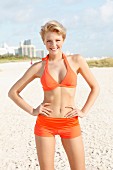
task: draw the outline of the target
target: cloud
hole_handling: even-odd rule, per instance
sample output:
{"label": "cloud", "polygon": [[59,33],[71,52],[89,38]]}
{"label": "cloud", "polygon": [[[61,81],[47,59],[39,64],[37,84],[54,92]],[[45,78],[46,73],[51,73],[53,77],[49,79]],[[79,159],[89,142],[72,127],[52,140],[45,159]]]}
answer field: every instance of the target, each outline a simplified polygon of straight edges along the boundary
{"label": "cloud", "polygon": [[[0,22],[14,22],[12,23],[16,22],[21,23],[21,22],[30,21],[30,19],[32,19],[34,15],[33,10],[34,12],[35,6],[33,6],[31,1],[29,0],[28,1],[28,2],[20,0],[16,1],[12,0],[8,0],[6,1],[0,2],[1,3],[0,6],[1,15],[0,16]],[[37,3],[41,0],[37,0],[36,4],[37,6]]]}
{"label": "cloud", "polygon": [[77,15],[72,15],[74,16],[69,17],[71,16],[67,16],[66,18],[63,17],[60,22],[68,29],[75,29],[77,25],[79,20],[79,16]]}
{"label": "cloud", "polygon": [[31,8],[26,8],[28,9],[23,9],[17,12],[14,18],[13,19],[17,22],[22,22],[29,21],[32,16],[32,13],[33,9]]}
{"label": "cloud", "polygon": [[98,19],[98,13],[97,9],[91,8],[91,7],[87,9],[84,9],[86,10],[82,12],[81,19],[84,23],[84,24],[88,25],[92,25],[93,24],[94,26],[96,20],[97,22]]}
{"label": "cloud", "polygon": [[113,1],[111,0],[107,0],[107,2],[105,4],[100,7],[100,11],[101,17],[104,22],[110,22],[112,20],[113,22]]}
{"label": "cloud", "polygon": [[80,3],[84,0],[64,0],[64,3],[70,4],[73,3]]}
{"label": "cloud", "polygon": [[113,0],[106,0],[104,4],[101,5],[96,7],[97,8],[91,7],[87,8],[81,12],[80,16],[79,17],[79,21],[82,23],[79,25],[83,26],[88,27],[86,28],[90,29],[95,32],[96,30],[98,31],[104,29],[109,25],[111,28],[111,24],[113,27]]}

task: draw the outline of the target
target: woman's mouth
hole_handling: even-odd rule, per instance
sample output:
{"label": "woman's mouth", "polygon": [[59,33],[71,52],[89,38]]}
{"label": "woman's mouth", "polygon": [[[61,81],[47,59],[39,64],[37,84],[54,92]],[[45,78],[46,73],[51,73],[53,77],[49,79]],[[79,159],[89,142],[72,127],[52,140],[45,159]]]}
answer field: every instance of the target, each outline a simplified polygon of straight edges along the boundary
{"label": "woman's mouth", "polygon": [[59,48],[49,48],[53,51],[55,51]]}

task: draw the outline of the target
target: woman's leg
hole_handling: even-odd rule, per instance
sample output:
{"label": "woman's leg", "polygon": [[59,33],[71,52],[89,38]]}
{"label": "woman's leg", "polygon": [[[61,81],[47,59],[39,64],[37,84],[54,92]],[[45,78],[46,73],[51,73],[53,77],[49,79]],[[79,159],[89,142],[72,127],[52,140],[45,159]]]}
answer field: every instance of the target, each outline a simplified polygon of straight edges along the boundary
{"label": "woman's leg", "polygon": [[55,139],[54,135],[53,137],[44,137],[35,135],[36,146],[37,150],[37,154],[40,166],[40,170],[54,170],[54,162],[55,146]]}
{"label": "woman's leg", "polygon": [[71,138],[61,138],[62,143],[67,155],[71,169],[72,170],[85,170],[85,158],[84,149],[83,145],[82,136],[77,136],[79,137]]}

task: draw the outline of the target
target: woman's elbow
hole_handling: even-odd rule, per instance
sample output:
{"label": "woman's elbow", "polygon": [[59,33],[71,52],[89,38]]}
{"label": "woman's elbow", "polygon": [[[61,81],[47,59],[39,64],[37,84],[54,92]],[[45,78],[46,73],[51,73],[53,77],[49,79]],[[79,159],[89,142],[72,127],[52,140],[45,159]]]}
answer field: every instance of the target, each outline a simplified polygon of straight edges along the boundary
{"label": "woman's elbow", "polygon": [[16,93],[17,92],[12,89],[10,89],[8,93],[8,97],[12,99],[13,100],[14,96],[15,98]]}
{"label": "woman's elbow", "polygon": [[13,94],[12,90],[10,89],[8,93],[8,97],[11,98],[12,98]]}
{"label": "woman's elbow", "polygon": [[95,85],[90,88],[92,89],[90,90],[95,91],[95,92],[98,96],[100,92],[100,87],[98,83],[95,84]]}

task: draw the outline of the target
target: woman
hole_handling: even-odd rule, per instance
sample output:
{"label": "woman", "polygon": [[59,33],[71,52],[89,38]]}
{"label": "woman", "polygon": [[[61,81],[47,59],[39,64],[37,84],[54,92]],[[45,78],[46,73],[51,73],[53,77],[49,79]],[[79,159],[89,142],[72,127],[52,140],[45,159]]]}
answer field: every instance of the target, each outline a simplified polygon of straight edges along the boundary
{"label": "woman", "polygon": [[[38,158],[41,170],[54,170],[54,165],[55,143],[55,135],[60,135],[62,143],[67,155],[69,162],[71,170],[85,170],[85,157],[84,150],[81,133],[78,117],[82,118],[87,115],[87,114],[97,97],[99,92],[99,86],[96,80],[90,70],[86,62],[82,56],[77,54],[73,55],[66,56],[62,51],[62,46],[66,37],[66,30],[63,25],[56,21],[51,21],[42,26],[40,33],[43,41],[48,51],[48,55],[39,62],[37,62],[30,67],[26,72],[21,79],[20,79],[13,85],[8,94],[11,99],[21,108],[30,114],[37,117],[37,118],[34,130]],[[29,83],[36,78],[40,78],[42,85],[44,93],[44,99],[42,103],[36,108],[34,108],[27,103],[19,94],[27,85]],[[88,84],[91,90],[87,99],[82,109],[77,109],[74,100],[76,90],[77,80],[77,74],[79,73],[81,74]]]}

